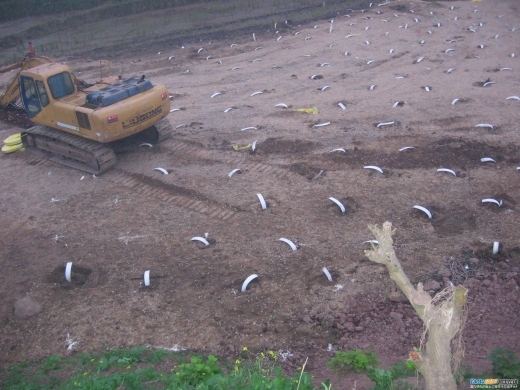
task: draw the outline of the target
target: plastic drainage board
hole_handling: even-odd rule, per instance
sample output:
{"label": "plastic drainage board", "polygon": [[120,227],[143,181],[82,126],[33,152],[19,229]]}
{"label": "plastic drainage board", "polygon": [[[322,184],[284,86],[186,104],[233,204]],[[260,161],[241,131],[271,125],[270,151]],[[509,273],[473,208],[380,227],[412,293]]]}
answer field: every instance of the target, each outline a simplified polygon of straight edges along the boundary
{"label": "plastic drainage board", "polygon": [[148,80],[139,81],[141,80],[135,77],[133,77],[119,82],[99,90],[92,92],[87,95],[87,103],[103,107],[111,105],[128,98],[150,89],[153,87],[152,83]]}

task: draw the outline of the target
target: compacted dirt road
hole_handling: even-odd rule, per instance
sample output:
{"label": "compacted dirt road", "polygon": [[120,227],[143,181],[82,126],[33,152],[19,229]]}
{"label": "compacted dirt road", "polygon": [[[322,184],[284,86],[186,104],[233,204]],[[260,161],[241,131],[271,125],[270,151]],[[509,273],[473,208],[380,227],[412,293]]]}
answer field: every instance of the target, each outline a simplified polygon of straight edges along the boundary
{"label": "compacted dirt road", "polygon": [[[488,368],[486,357],[494,347],[520,351],[519,308],[520,241],[519,237],[520,165],[520,10],[516,1],[404,2],[392,1],[361,13],[340,9],[336,18],[299,26],[282,23],[281,27],[229,40],[161,48],[111,62],[127,76],[143,74],[153,82],[165,84],[173,96],[170,120],[176,130],[170,139],[152,148],[134,145],[119,151],[117,167],[96,178],[23,152],[0,156],[0,265],[3,279],[0,288],[0,360],[4,366],[23,360],[73,351],[148,344],[154,347],[198,349],[234,356],[242,346],[288,352],[288,365],[299,365],[310,355],[309,367],[319,378],[331,375],[324,367],[330,349],[373,348],[386,362],[404,361],[409,350],[420,343],[421,323],[409,305],[400,298],[384,267],[369,262],[364,255],[373,238],[366,225],[391,221],[396,229],[395,250],[412,282],[426,282],[432,291],[463,282],[470,288],[463,363],[481,370]],[[84,80],[96,79],[98,59],[69,58],[63,60]],[[23,319],[15,316],[14,303],[26,296],[41,306],[39,314]],[[21,129],[0,123],[0,135],[5,138]],[[72,284],[64,280],[65,263],[73,261]],[[241,293],[243,281],[253,273],[259,276]],[[144,271],[150,270],[151,286],[142,285]],[[416,204],[430,210],[432,218],[415,208]],[[495,241],[501,242],[498,255],[491,252]],[[263,210],[257,194],[262,194],[268,208]],[[297,251],[279,239],[284,237],[296,245]],[[195,237],[206,237],[209,245],[191,239]],[[0,84],[7,84],[10,75],[1,75]],[[330,196],[346,207],[344,214]],[[323,273],[324,266],[330,271],[332,282]],[[502,203],[482,203],[488,197]],[[297,109],[316,109],[311,114]]]}

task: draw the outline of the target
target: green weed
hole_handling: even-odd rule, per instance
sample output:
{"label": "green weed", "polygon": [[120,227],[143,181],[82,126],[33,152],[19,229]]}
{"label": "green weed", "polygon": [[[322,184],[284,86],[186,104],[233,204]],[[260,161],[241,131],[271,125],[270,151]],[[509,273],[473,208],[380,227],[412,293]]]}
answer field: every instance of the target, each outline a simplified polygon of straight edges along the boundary
{"label": "green weed", "polygon": [[[10,390],[44,389],[61,390],[77,389],[82,390],[132,389],[223,390],[317,390],[313,386],[311,374],[304,372],[305,365],[291,376],[285,376],[278,361],[278,355],[272,351],[257,354],[244,349],[248,357],[236,360],[233,364],[219,361],[216,356],[190,356],[187,361],[184,353],[172,352],[161,350],[150,350],[142,347],[127,349],[110,349],[100,352],[89,352],[67,357],[55,355],[38,362],[26,362],[13,367],[9,370],[0,374],[0,388]],[[320,390],[333,390],[329,380],[320,385]]]}
{"label": "green weed", "polygon": [[458,383],[459,384],[472,378],[486,378],[509,379],[520,379],[520,360],[516,358],[514,352],[509,350],[495,349],[488,355],[488,359],[492,362],[492,368],[491,372],[477,373],[473,371],[471,367],[463,366],[459,369],[457,377]]}
{"label": "green weed", "polygon": [[329,379],[325,380],[321,385],[320,390],[321,388],[322,386],[323,388],[323,390],[332,390],[332,386]]}
{"label": "green weed", "polygon": [[378,365],[378,361],[377,356],[374,351],[369,351],[364,353],[359,349],[350,351],[336,351],[334,357],[327,363],[328,367],[336,371],[344,371],[352,368],[357,372],[363,372],[368,370]]}
{"label": "green weed", "polygon": [[204,362],[202,358],[198,357],[192,357],[190,363],[181,364],[175,374],[175,384],[179,385],[184,384],[195,386],[203,383],[213,376],[214,376],[223,372],[217,364],[218,360],[215,356],[209,355]]}
{"label": "green weed", "polygon": [[152,354],[147,360],[148,362],[156,364],[156,363],[160,363],[164,361],[166,357],[167,353],[166,351],[159,349],[157,350],[155,350]]}
{"label": "green weed", "polygon": [[508,350],[496,349],[487,357],[492,363],[492,375],[494,378],[505,379],[520,379],[520,360],[516,358],[514,352]]}
{"label": "green weed", "polygon": [[409,389],[410,385],[398,379],[413,376],[415,371],[415,366],[407,360],[406,364],[400,363],[390,367],[386,370],[378,367],[379,366],[377,355],[372,351],[363,352],[359,349],[350,351],[336,351],[334,357],[327,363],[328,367],[335,371],[344,371],[353,370],[357,372],[365,372],[368,378],[374,382],[375,386],[370,390],[392,390]]}
{"label": "green weed", "polygon": [[51,371],[60,369],[60,363],[61,357],[58,355],[53,355],[44,360],[43,365],[43,370],[45,374],[47,374]]}

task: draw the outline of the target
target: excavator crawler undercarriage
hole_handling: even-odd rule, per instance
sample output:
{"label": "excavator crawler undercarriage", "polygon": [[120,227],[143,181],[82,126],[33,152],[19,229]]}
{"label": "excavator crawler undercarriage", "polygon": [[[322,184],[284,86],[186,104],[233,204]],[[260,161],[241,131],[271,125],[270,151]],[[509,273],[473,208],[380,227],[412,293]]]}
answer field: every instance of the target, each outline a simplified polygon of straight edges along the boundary
{"label": "excavator crawler undercarriage", "polygon": [[[118,140],[111,144],[103,144],[60,131],[46,126],[34,126],[22,132],[22,141],[27,151],[38,154],[52,161],[83,171],[94,174],[101,174],[116,164],[116,156],[113,149],[118,149]],[[155,143],[160,142],[168,137],[172,132],[172,127],[168,119],[164,119],[141,133],[140,141]]]}
{"label": "excavator crawler undercarriage", "polygon": [[105,171],[111,167],[116,163],[116,157],[113,151],[109,146],[85,139],[44,126],[35,126],[23,132],[22,133],[22,140],[25,148],[29,151],[40,155],[55,162],[77,169],[94,174],[99,174]]}

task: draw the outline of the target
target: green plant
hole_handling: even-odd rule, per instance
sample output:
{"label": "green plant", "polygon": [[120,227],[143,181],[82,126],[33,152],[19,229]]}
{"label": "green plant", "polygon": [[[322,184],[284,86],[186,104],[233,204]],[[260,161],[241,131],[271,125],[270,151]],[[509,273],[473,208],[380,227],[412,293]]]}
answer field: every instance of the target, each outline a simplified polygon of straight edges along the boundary
{"label": "green plant", "polygon": [[396,378],[404,378],[409,377],[414,375],[416,368],[414,364],[410,360],[406,360],[404,364],[400,362],[395,365],[389,367],[389,369],[392,373],[392,375]]}
{"label": "green plant", "polygon": [[[278,361],[278,355],[273,351],[257,354],[250,351],[246,360],[238,359],[232,364],[221,362],[214,356],[193,356],[187,361],[184,353],[155,350],[140,347],[129,349],[110,349],[99,352],[88,352],[66,357],[57,355],[35,362],[26,362],[13,367],[9,370],[0,372],[0,389],[12,390],[40,389],[45,390],[99,390],[124,388],[128,390],[147,389],[206,390],[317,390],[313,385],[312,376],[305,371],[305,364],[291,376],[285,376]],[[320,390],[333,390],[329,380],[320,384]],[[149,363],[152,362],[159,363],[158,367]],[[60,373],[53,373],[58,368]]]}
{"label": "green plant", "polygon": [[414,363],[409,359],[408,358],[405,362],[406,369],[410,371],[415,371],[417,369]]}
{"label": "green plant", "polygon": [[331,383],[330,385],[330,381],[331,380],[327,379],[320,385],[322,386],[324,390],[333,390],[332,387]]}
{"label": "green plant", "polygon": [[377,384],[373,389],[379,390],[390,389],[392,388],[393,381],[397,378],[393,374],[391,370],[385,370],[377,367],[373,367],[373,368],[367,371],[367,377],[375,383]]}
{"label": "green plant", "polygon": [[457,382],[458,385],[462,384],[465,380],[469,380],[471,378],[478,378],[479,374],[474,373],[472,369],[468,366],[462,365],[459,369],[456,376]]}
{"label": "green plant", "polygon": [[151,363],[160,363],[164,361],[167,355],[166,351],[165,351],[161,349],[157,349],[159,350],[155,350],[151,356],[146,360],[150,362]]}
{"label": "green plant", "polygon": [[220,377],[216,376],[208,381],[206,385],[215,385],[215,387],[208,386],[209,389],[236,390],[266,390],[270,389],[283,390],[313,390],[312,378],[309,374],[304,372],[304,366],[296,373],[291,377],[287,377],[282,374],[281,368],[277,363],[278,357],[272,350],[267,355],[262,352],[256,357],[254,361],[244,363],[241,359],[237,359],[233,368],[229,375]]}
{"label": "green plant", "polygon": [[397,363],[396,365],[390,366],[387,370],[375,367],[367,371],[367,377],[375,383],[375,387],[371,388],[371,390],[382,390],[393,389],[391,390],[408,389],[411,387],[408,383],[404,383],[398,379],[405,378],[413,376],[416,368],[410,369],[408,365],[401,363]]}
{"label": "green plant", "polygon": [[45,359],[43,363],[43,369],[45,374],[49,373],[51,371],[55,371],[60,369],[60,363],[61,357],[58,355],[54,355]]}
{"label": "green plant", "polygon": [[372,351],[368,351],[364,353],[359,349],[349,351],[336,351],[334,357],[327,364],[328,367],[336,371],[343,371],[347,369],[352,368],[357,372],[363,372],[369,369],[378,365],[377,355]]}
{"label": "green plant", "polygon": [[509,350],[495,349],[491,353],[488,358],[492,363],[492,375],[494,378],[507,379],[520,379],[520,360],[516,358],[514,352]]}
{"label": "green plant", "polygon": [[203,358],[197,357],[192,357],[189,363],[181,364],[175,374],[176,382],[191,385],[197,385],[203,383],[212,376],[223,373],[217,364],[218,360],[214,355],[209,355],[204,363]]}
{"label": "green plant", "polygon": [[401,363],[391,366],[386,370],[379,367],[377,356],[372,350],[365,353],[358,349],[350,351],[336,351],[336,356],[327,363],[328,367],[336,371],[344,371],[350,368],[357,372],[365,372],[368,378],[374,382],[375,386],[370,390],[406,389],[410,387],[409,385],[401,382],[398,378],[404,378],[412,376],[415,372],[415,367],[413,363],[407,360],[405,364]]}

